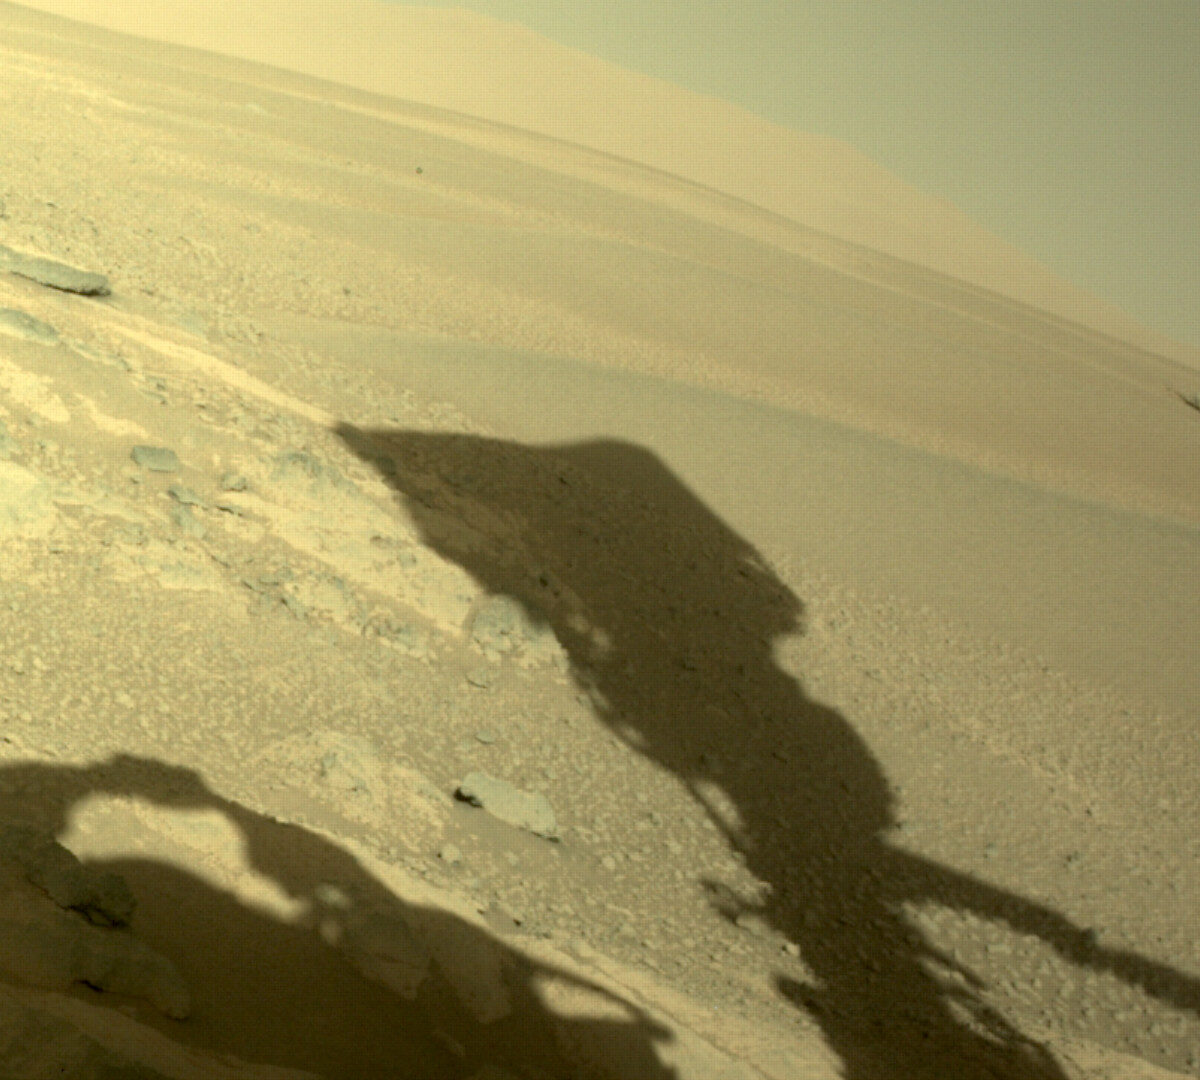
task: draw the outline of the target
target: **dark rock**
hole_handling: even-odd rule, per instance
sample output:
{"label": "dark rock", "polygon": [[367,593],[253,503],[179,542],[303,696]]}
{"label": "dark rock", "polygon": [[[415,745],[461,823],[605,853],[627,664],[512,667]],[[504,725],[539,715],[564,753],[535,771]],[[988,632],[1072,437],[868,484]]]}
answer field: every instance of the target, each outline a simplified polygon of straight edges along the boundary
{"label": "dark rock", "polygon": [[77,911],[93,923],[104,926],[128,926],[135,907],[135,900],[125,880],[114,873],[98,872],[81,864],[74,854],[51,838],[29,829],[8,826],[0,836],[0,854],[7,856],[22,867],[28,880],[42,890],[62,909]]}

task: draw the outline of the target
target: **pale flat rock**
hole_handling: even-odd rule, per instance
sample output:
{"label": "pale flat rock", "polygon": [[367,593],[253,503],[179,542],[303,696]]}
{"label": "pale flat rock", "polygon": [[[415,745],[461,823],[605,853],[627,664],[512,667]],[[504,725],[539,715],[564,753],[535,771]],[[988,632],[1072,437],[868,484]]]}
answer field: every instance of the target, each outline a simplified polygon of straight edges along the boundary
{"label": "pale flat rock", "polygon": [[180,466],[178,458],[174,451],[169,448],[139,445],[132,448],[130,456],[135,463],[149,471],[170,473],[177,472]]}
{"label": "pale flat rock", "polygon": [[103,275],[78,269],[51,259],[31,256],[0,246],[0,267],[20,276],[51,288],[87,296],[107,296],[111,294],[111,288],[107,278]]}
{"label": "pale flat rock", "polygon": [[466,776],[457,788],[457,797],[482,809],[504,822],[548,839],[556,839],[559,833],[554,812],[545,794],[523,792],[511,784],[483,773],[473,772]]}

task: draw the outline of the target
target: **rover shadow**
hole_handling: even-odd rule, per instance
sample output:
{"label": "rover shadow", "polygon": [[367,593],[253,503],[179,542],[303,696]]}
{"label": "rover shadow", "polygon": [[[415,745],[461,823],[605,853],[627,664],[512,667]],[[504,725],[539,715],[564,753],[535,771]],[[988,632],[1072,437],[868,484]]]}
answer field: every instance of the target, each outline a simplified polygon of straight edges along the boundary
{"label": "rover shadow", "polygon": [[[538,447],[466,435],[342,427],[339,433],[350,447],[385,476],[426,543],[463,567],[489,592],[517,598],[532,617],[549,625],[565,650],[574,680],[592,697],[598,717],[645,755],[683,780],[768,894],[756,912],[800,948],[808,978],[777,976],[779,990],[816,1019],[851,1080],[982,1078],[1057,1080],[1064,1075],[1050,1054],[987,1004],[976,975],[936,949],[906,914],[905,906],[930,904],[966,911],[1040,937],[1072,962],[1110,971],[1178,1006],[1200,1011],[1200,984],[1162,964],[1096,947],[1094,936],[1053,910],[902,850],[888,840],[894,806],[888,782],[871,751],[843,716],[813,700],[774,660],[773,644],[803,630],[803,606],[752,547],[700,502],[652,452],[614,439]],[[735,918],[746,906],[710,881],[712,900]]]}
{"label": "rover shadow", "polygon": [[[60,836],[76,810],[94,795],[131,799],[161,811],[210,811],[231,828],[242,850],[246,869],[294,911],[288,918],[190,870],[158,859],[131,857],[87,862],[88,873],[115,872],[125,879],[138,903],[131,922],[135,935],[176,966],[191,996],[190,1016],[173,1020],[136,998],[154,999],[154,994],[113,995],[77,986],[73,992],[95,1005],[138,1010],[138,1019],[177,1042],[247,1061],[309,1071],[332,1080],[461,1080],[478,1075],[567,1080],[602,1062],[602,1075],[670,1080],[677,1075],[659,1056],[671,1034],[630,1003],[570,972],[535,961],[488,932],[446,910],[403,902],[346,850],[305,828],[276,821],[214,793],[194,770],[121,754],[96,765],[70,766],[29,761],[0,766],[0,851],[12,835]],[[609,1019],[567,1018],[555,1014],[543,995],[552,985],[586,995]]]}

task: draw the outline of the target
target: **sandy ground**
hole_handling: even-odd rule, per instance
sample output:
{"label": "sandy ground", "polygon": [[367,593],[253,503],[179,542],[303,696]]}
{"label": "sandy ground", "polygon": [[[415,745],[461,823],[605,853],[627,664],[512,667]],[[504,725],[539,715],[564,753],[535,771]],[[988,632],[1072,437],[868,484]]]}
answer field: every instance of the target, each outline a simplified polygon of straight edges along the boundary
{"label": "sandy ground", "polygon": [[[875,201],[878,241],[783,217],[644,164],[307,75],[130,39],[0,3],[0,538],[0,1059],[5,1077],[200,1077],[1029,1078],[1200,1076],[1198,806],[1200,377],[1183,346],[1151,352],[1139,332],[945,274],[933,248],[897,256],[883,212],[903,214],[903,188]],[[979,267],[1011,257],[981,232],[954,236]],[[71,282],[38,258],[106,276]],[[864,165],[864,193],[886,182]]]}

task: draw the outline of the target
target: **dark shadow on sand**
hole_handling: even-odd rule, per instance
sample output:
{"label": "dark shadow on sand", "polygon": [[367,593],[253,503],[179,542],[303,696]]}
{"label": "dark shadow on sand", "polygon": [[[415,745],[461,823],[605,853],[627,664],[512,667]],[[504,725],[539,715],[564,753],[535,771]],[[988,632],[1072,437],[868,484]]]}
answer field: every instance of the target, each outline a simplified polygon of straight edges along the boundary
{"label": "dark shadow on sand", "polygon": [[[85,864],[124,877],[139,903],[132,920],[134,934],[176,964],[192,996],[192,1015],[173,1021],[144,1005],[140,1018],[179,1042],[254,1062],[308,1070],[333,1080],[466,1080],[488,1065],[504,1067],[501,1075],[542,1080],[572,1080],[590,1060],[603,1060],[620,1076],[673,1080],[676,1071],[662,1066],[659,1052],[671,1034],[629,1003],[565,971],[532,961],[493,935],[444,910],[403,903],[344,849],[311,831],[254,812],[213,792],[195,771],[150,759],[121,755],[91,766],[20,762],[0,766],[0,833],[12,826],[50,837],[61,835],[76,808],[92,796],[129,797],[162,809],[217,811],[237,832],[248,868],[267,879],[304,912],[297,920],[280,919],[174,865],[151,859],[122,858]],[[546,980],[559,980],[605,1000],[612,1020],[553,1017],[539,995]],[[508,1014],[481,1021],[477,1012],[464,1004],[476,990],[484,997],[498,986]],[[123,1004],[127,999],[79,988],[95,1004]],[[416,967],[418,987],[404,982]]]}
{"label": "dark shadow on sand", "polygon": [[974,914],[1041,938],[1074,964],[1111,973],[1176,1007],[1200,1011],[1200,983],[1165,965],[1096,945],[1096,937],[1050,908],[901,850],[887,839],[894,805],[887,780],[870,750],[844,717],[812,700],[774,661],[773,642],[803,630],[803,606],[748,543],[705,507],[652,452],[612,439],[541,447],[465,435],[343,427],[339,434],[389,481],[426,543],[467,570],[488,592],[516,597],[533,617],[548,622],[568,654],[573,679],[590,694],[599,716],[641,752],[685,781],[702,804],[715,784],[736,807],[738,825],[709,806],[709,813],[754,875],[771,888],[760,914],[801,949],[813,983],[778,978],[779,991],[815,1017],[851,1080],[982,1078],[1059,1080],[1064,1074],[1047,1052],[984,1002],[976,976],[936,950],[904,913],[905,904],[934,904]]}

